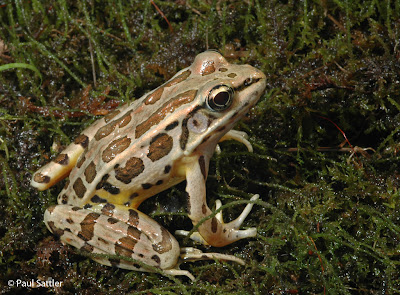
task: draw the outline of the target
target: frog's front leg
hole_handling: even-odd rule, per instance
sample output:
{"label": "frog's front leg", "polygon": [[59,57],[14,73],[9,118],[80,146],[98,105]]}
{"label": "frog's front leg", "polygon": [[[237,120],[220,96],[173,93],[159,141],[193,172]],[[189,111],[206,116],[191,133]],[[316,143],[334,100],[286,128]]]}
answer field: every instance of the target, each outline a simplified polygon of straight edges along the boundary
{"label": "frog's front leg", "polygon": [[[191,237],[195,240],[217,247],[221,247],[241,239],[256,236],[256,228],[251,228],[244,230],[239,229],[244,220],[252,209],[253,203],[249,203],[238,218],[228,223],[224,223],[222,217],[222,213],[219,213],[215,216],[202,222],[198,229],[198,233],[194,233]],[[203,155],[198,157],[192,157],[186,162],[185,169],[187,182],[186,191],[188,195],[188,209],[189,217],[194,225],[198,224],[204,218],[212,214],[212,212],[207,205],[206,200],[206,189],[205,182],[206,182],[209,159]],[[255,201],[259,196],[255,195],[250,200]],[[177,234],[188,234],[184,231],[178,231]],[[217,201],[217,208],[221,206],[221,202]]]}
{"label": "frog's front leg", "polygon": [[160,269],[162,273],[173,275],[185,275],[194,280],[193,276],[188,272],[177,268],[181,250],[175,238],[162,226],[145,214],[137,210],[123,206],[106,203],[94,206],[89,209],[82,208],[70,205],[57,205],[49,207],[45,213],[44,220],[49,230],[60,237],[62,241],[84,251],[97,254],[117,255],[121,258],[94,257],[93,259],[102,264],[131,270],[152,271],[134,262],[122,258],[127,257]]}

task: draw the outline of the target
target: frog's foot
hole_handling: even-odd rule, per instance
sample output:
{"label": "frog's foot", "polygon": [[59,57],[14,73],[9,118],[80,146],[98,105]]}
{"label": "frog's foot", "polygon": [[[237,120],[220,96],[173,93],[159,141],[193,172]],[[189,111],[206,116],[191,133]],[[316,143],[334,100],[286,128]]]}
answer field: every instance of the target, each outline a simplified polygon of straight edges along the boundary
{"label": "frog's foot", "polygon": [[[235,140],[245,145],[247,148],[249,152],[253,152],[253,148],[251,144],[248,140],[248,136],[246,132],[235,130],[231,130],[225,134],[219,141],[220,142],[227,140]],[[221,153],[221,149],[220,149],[219,145],[217,145],[215,150],[217,154]]]}
{"label": "frog's foot", "polygon": [[[245,219],[251,211],[254,203],[248,203],[238,218],[228,223],[224,223],[222,213],[222,211],[218,212],[215,216],[221,226],[221,230],[218,230],[219,226],[215,225],[216,229],[214,233],[213,226],[211,224],[211,233],[207,228],[201,227],[204,225],[200,225],[200,232],[195,232],[189,236],[190,238],[195,241],[205,245],[222,246],[229,244],[238,240],[246,238],[255,237],[257,233],[256,228],[251,228],[244,230],[239,230],[240,226],[241,226]],[[178,230],[174,234],[179,235],[188,236],[189,232],[190,231]],[[216,210],[218,210],[222,205],[221,201],[217,199],[216,204]],[[257,193],[249,200],[254,202],[260,197]]]}
{"label": "frog's foot", "polygon": [[184,275],[188,277],[193,281],[195,281],[194,277],[189,271],[179,269],[180,264],[187,262],[202,260],[215,260],[230,261],[235,262],[241,265],[245,265],[245,261],[235,256],[231,255],[224,254],[218,253],[205,253],[198,249],[191,247],[181,247],[180,250],[180,259],[178,263],[174,269],[164,270],[163,273],[171,275]]}

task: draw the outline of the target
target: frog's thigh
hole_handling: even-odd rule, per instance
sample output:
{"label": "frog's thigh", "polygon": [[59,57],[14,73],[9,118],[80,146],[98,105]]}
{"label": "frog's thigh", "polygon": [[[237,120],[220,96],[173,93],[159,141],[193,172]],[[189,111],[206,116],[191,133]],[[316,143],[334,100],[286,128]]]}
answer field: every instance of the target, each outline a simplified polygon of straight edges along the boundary
{"label": "frog's thigh", "polygon": [[79,157],[84,151],[88,144],[89,140],[88,136],[82,134],[77,137],[73,143],[72,143],[66,148],[53,160],[34,173],[31,181],[31,185],[41,191],[47,189],[67,176],[75,165]]}
{"label": "frog's thigh", "polygon": [[[110,204],[102,204],[90,209],[85,209],[68,205],[58,205],[49,207],[45,213],[44,221],[51,232],[59,236],[62,241],[74,246],[79,249],[93,253],[116,255],[131,258],[161,269],[171,269],[175,267],[180,253],[179,245],[175,238],[163,227],[146,215],[139,211],[122,206],[117,206]],[[149,271],[149,269],[144,268],[134,262],[128,261],[122,259],[108,258],[101,257],[93,259],[103,264],[115,266],[126,269]]]}
{"label": "frog's thigh", "polygon": [[[31,185],[41,191],[46,189],[68,176],[73,167],[75,167],[79,158],[83,153],[95,135],[97,131],[101,132],[101,126],[105,126],[107,116],[100,119],[87,128],[78,136],[74,140],[74,142],[69,145],[53,160],[34,173],[31,181]],[[121,110],[117,110],[109,115],[118,114]]]}

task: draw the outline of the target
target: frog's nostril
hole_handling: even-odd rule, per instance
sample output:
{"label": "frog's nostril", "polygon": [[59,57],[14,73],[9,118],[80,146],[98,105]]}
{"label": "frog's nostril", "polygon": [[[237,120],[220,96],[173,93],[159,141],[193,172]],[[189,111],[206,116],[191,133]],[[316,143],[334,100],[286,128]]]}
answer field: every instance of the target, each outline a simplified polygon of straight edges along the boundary
{"label": "frog's nostril", "polygon": [[244,85],[246,86],[250,86],[248,85],[252,84],[252,78],[248,78],[244,81]]}
{"label": "frog's nostril", "polygon": [[259,79],[257,80],[266,79],[266,77],[264,73],[259,70],[256,70],[253,76],[253,79]]}

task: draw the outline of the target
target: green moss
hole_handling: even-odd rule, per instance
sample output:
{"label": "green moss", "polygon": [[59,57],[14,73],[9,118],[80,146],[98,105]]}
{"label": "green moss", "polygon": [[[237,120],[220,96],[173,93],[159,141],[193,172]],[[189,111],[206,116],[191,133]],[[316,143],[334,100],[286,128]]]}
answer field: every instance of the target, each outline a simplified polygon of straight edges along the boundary
{"label": "green moss", "polygon": [[[0,6],[0,247],[0,286],[5,293],[20,291],[35,293],[38,289],[18,289],[7,285],[7,280],[53,279],[64,282],[61,289],[46,289],[50,293],[76,293],[195,294],[264,294],[268,293],[385,294],[400,293],[399,237],[400,233],[399,210],[400,68],[399,63],[400,1],[338,1],[260,1],[155,1],[171,23],[174,32],[149,1],[15,1]],[[129,101],[156,87],[192,61],[195,55],[208,48],[220,49],[232,62],[251,64],[261,69],[268,77],[267,92],[248,116],[237,127],[249,133],[255,152],[249,154],[242,145],[234,142],[222,142],[222,153],[213,158],[207,183],[209,206],[219,197],[223,202],[225,219],[233,218],[242,211],[241,199],[248,199],[252,193],[259,193],[261,198],[246,221],[246,226],[257,226],[259,236],[219,249],[222,253],[238,255],[247,261],[246,266],[217,262],[186,263],[182,267],[191,271],[198,280],[194,285],[182,276],[174,278],[110,268],[97,264],[70,247],[61,245],[47,230],[42,222],[44,209],[54,203],[63,183],[45,192],[39,193],[28,185],[32,174],[97,117],[86,109],[81,116],[59,116],[62,110],[81,111],[85,88],[91,101],[105,96],[105,104]],[[190,222],[185,215],[183,184],[147,201],[143,209],[172,231],[178,228],[190,228]],[[192,246],[192,241],[183,238],[181,245]],[[352,146],[345,142],[344,133]]]}

